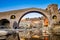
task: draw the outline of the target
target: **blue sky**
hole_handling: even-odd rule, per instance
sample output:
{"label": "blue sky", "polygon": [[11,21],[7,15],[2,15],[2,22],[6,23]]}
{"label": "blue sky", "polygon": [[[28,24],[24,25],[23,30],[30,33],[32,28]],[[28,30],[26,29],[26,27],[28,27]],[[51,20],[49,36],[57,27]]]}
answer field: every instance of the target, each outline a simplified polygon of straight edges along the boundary
{"label": "blue sky", "polygon": [[58,4],[59,9],[60,7],[60,0],[0,0],[0,12],[8,11],[12,10],[16,10],[21,9],[34,7],[36,8],[40,8],[44,9],[45,8],[50,4]]}
{"label": "blue sky", "polygon": [[60,0],[0,0],[0,12],[10,11],[11,10],[15,10],[27,8],[32,8],[32,7],[36,8],[40,8],[44,9],[50,4],[58,4],[58,8],[60,8]]}

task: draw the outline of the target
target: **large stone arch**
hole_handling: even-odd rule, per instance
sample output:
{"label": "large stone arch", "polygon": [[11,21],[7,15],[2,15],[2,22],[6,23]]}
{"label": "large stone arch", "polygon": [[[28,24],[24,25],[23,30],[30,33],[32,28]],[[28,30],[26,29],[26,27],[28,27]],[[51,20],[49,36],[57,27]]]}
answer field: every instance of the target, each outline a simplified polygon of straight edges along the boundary
{"label": "large stone arch", "polygon": [[19,20],[18,21],[18,26],[20,22],[22,17],[28,13],[32,12],[36,12],[41,14],[48,18],[49,24],[50,26],[50,16],[48,11],[42,9],[34,8],[28,8],[30,9],[25,9],[20,16]]}

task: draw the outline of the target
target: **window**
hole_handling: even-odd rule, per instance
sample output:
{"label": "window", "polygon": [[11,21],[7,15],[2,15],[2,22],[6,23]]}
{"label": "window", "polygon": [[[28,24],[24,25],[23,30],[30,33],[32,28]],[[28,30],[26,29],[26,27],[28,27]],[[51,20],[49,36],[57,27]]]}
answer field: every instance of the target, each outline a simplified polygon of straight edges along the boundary
{"label": "window", "polygon": [[55,15],[54,14],[52,18],[54,19],[57,19],[57,16]]}
{"label": "window", "polygon": [[11,15],[10,19],[15,19],[17,17],[15,15]]}

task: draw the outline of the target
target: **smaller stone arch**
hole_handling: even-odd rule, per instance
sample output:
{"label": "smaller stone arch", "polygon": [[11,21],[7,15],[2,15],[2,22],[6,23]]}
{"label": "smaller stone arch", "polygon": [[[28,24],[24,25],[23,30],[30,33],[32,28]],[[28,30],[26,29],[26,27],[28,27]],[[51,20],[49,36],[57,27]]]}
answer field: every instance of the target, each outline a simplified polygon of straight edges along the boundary
{"label": "smaller stone arch", "polygon": [[0,28],[4,28],[2,29],[6,28],[9,28],[10,25],[10,21],[7,19],[1,19],[0,22]]}

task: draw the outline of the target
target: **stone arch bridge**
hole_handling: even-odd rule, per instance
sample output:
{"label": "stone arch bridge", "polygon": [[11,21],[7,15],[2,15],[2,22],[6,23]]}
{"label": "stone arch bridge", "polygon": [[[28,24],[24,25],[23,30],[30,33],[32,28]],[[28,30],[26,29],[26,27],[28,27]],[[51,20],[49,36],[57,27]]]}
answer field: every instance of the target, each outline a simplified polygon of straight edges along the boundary
{"label": "stone arch bridge", "polygon": [[[58,6],[55,4],[48,5],[48,7],[46,9],[40,9],[40,8],[26,8],[26,9],[21,9],[21,10],[13,10],[14,11],[0,12],[0,26],[1,24],[4,25],[4,23],[10,23],[6,25],[9,25],[12,28],[13,27],[13,23],[16,21],[18,23],[18,26],[22,17],[28,13],[31,13],[31,12],[36,12],[41,14],[47,18],[48,18],[49,25],[48,25],[49,27],[53,27],[54,26],[55,27],[54,29],[55,34],[57,34],[56,32],[60,32],[60,31],[58,31],[60,27],[60,13],[58,9]],[[56,29],[58,29],[57,31]],[[58,27],[58,28],[55,28]],[[11,18],[11,17],[13,17]],[[60,33],[59,34],[60,35]],[[9,24],[10,24],[10,25]],[[55,38],[54,38],[55,39]]]}
{"label": "stone arch bridge", "polygon": [[[34,12],[32,11],[36,12],[40,12],[42,15],[46,16],[49,20],[50,23],[50,16],[48,11],[47,13],[47,11],[43,9],[33,8],[28,8],[28,9],[16,10],[15,11],[3,12],[0,13],[0,21],[2,19],[6,19],[10,21],[11,25],[15,22],[14,21],[20,22],[19,21],[23,15],[24,15],[28,12]],[[16,18],[15,19],[11,19],[12,14],[13,16],[14,14]]]}
{"label": "stone arch bridge", "polygon": [[[5,19],[7,19],[9,22],[10,23],[10,27],[12,27],[15,20],[19,24],[22,17],[27,13],[29,13],[29,12],[36,12],[41,14],[48,18],[49,21],[49,26],[51,26],[52,23],[54,23],[52,22],[53,20],[52,20],[52,16],[57,14],[57,16],[59,15],[57,13],[58,13],[58,8],[57,5],[54,4],[50,5],[46,9],[40,9],[40,8],[27,8],[27,9],[21,9],[21,10],[13,10],[14,11],[0,12],[0,19],[1,21]],[[14,19],[11,19],[12,14],[15,18]],[[57,19],[60,19],[57,17]],[[53,9],[53,8],[55,8]],[[54,10],[52,11],[52,10]],[[56,9],[56,10],[55,9]],[[55,11],[55,12],[54,12]]]}

